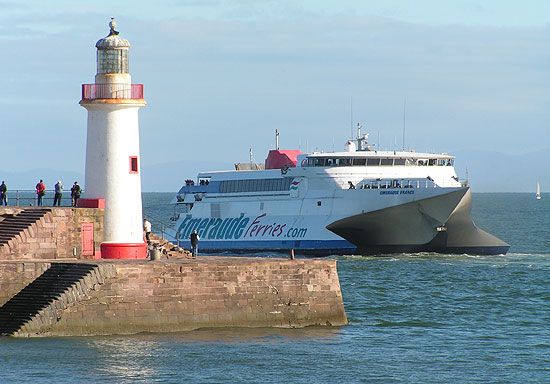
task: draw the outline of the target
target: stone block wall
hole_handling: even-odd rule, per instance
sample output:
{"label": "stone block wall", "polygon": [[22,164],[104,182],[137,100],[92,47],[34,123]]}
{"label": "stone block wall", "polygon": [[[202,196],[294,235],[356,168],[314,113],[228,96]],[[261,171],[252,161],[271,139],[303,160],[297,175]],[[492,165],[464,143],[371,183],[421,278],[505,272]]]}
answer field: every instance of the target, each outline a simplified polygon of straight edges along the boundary
{"label": "stone block wall", "polygon": [[[94,233],[95,253],[99,254],[100,244],[103,240],[103,224],[104,210],[91,208],[53,207],[48,207],[51,211],[8,244],[0,247],[0,260],[45,259],[86,258],[82,256],[81,223],[94,223]],[[0,217],[3,213],[18,214],[22,208],[0,208]],[[94,258],[94,256],[87,256],[87,258]]]}
{"label": "stone block wall", "polygon": [[0,265],[0,307],[3,305],[27,285],[34,280],[50,267],[50,263],[16,262],[2,262]]}
{"label": "stone block wall", "polygon": [[53,226],[53,236],[55,244],[56,258],[94,258],[94,256],[82,256],[82,250],[81,223],[94,223],[94,243],[95,253],[99,255],[100,249],[100,245],[103,240],[103,228],[104,210],[93,208],[73,208],[58,207],[52,208]]}
{"label": "stone block wall", "polygon": [[27,329],[27,336],[40,335],[67,335],[128,334],[142,332],[175,332],[207,327],[301,327],[314,325],[339,326],[347,323],[335,260],[236,258],[205,257],[194,260],[175,260],[149,261],[133,260],[117,261],[101,260],[96,263],[112,263],[116,268],[116,276],[105,280],[101,287],[92,290],[84,297],[58,314],[59,320],[52,325],[45,326],[40,329]]}

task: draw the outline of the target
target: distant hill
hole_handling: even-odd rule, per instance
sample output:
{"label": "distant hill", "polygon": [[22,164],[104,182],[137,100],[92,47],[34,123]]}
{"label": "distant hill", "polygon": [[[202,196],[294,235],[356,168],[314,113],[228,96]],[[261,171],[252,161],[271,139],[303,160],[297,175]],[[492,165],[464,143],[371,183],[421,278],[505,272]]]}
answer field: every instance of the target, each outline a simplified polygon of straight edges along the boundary
{"label": "distant hill", "polygon": [[469,181],[473,192],[530,192],[535,193],[537,180],[539,181],[543,192],[550,190],[550,168],[548,161],[550,154],[550,148],[539,151],[520,155],[513,155],[487,151],[472,150],[458,151],[452,154],[456,156],[455,167],[461,179],[466,178],[466,169],[468,169]]}
{"label": "distant hill", "polygon": [[43,179],[47,189],[54,189],[54,186],[58,180],[61,180],[64,186],[65,190],[69,190],[75,181],[78,181],[82,186],[84,183],[84,174],[82,173],[61,170],[41,169],[37,169],[21,172],[13,172],[2,170],[0,168],[0,181],[4,180],[9,190],[33,190],[40,179]]}
{"label": "distant hill", "polygon": [[[535,192],[536,182],[539,181],[543,192],[550,190],[550,167],[548,163],[550,148],[541,151],[520,155],[514,155],[476,150],[469,150],[457,151],[451,154],[456,156],[455,167],[460,178],[465,180],[467,168],[470,185],[473,192]],[[200,171],[229,170],[234,169],[234,164],[229,162],[200,161],[186,160],[182,161],[142,166],[142,191],[147,192],[177,192],[187,178],[194,179]],[[52,189],[57,180],[62,180],[67,191],[75,180],[84,186],[84,174],[80,173],[60,170],[38,169],[21,172],[12,172],[0,170],[0,180],[5,180],[9,189],[33,189],[39,179],[44,179],[48,189]]]}
{"label": "distant hill", "polygon": [[184,183],[186,179],[196,179],[198,173],[204,171],[215,171],[230,170],[234,169],[234,164],[227,162],[201,161],[185,160],[182,161],[145,166],[142,167],[142,190],[145,192],[177,192]]}

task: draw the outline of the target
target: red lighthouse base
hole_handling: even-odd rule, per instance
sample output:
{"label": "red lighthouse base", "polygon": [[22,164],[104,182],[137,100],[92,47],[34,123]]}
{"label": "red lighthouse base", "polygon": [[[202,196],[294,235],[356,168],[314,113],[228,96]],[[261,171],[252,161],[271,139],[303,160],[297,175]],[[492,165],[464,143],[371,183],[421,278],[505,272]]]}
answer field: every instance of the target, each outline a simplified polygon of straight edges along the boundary
{"label": "red lighthouse base", "polygon": [[106,242],[100,244],[101,250],[101,258],[106,259],[147,259],[147,243],[104,243]]}

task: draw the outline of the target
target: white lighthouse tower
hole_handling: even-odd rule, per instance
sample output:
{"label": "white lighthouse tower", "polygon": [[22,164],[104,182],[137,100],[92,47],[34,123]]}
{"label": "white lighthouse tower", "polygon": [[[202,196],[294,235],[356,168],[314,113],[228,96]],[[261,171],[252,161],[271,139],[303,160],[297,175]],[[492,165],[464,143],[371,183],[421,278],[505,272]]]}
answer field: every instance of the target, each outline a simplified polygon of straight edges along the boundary
{"label": "white lighthouse tower", "polygon": [[132,84],[129,72],[129,42],[119,36],[114,19],[110,19],[110,34],[96,43],[97,53],[97,73],[95,77],[95,84],[83,84],[81,105],[88,111],[85,180],[85,192],[83,204],[95,203],[98,208],[104,204],[104,241],[101,245],[101,257],[111,259],[132,259],[147,258],[147,245],[143,240],[140,165],[138,112],[146,103],[143,97],[143,84]]}

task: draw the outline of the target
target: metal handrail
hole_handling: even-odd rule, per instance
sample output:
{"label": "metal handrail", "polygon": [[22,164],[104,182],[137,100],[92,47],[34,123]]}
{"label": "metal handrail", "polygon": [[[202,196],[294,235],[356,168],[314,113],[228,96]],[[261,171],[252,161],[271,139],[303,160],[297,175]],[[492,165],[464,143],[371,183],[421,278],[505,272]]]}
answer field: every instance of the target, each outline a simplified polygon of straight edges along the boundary
{"label": "metal handrail", "polygon": [[[17,207],[26,206],[35,206],[37,203],[36,189],[18,189],[12,190],[8,189],[6,193],[8,202],[8,206],[13,206]],[[52,206],[53,200],[55,193],[55,189],[45,189],[46,194],[42,198],[42,206]],[[71,206],[72,200],[70,193],[71,193],[70,189],[65,189],[62,191],[61,206]],[[11,203],[15,198],[15,205]],[[82,194],[85,192],[82,190]]]}
{"label": "metal handrail", "polygon": [[[358,189],[401,189],[412,188],[416,189],[423,188],[430,188],[445,187],[445,184],[438,184],[433,180],[421,178],[386,178],[384,179],[365,179],[359,182],[355,187]],[[342,189],[347,189],[349,188],[348,184],[342,184]],[[467,186],[462,181],[460,186]]]}
{"label": "metal handrail", "polygon": [[[144,218],[146,218],[151,224],[153,234],[154,233],[160,233],[162,239],[171,241],[170,239],[174,240],[176,245],[180,246],[180,233],[175,227],[170,224],[168,224],[159,219],[154,217],[149,214],[143,213]],[[155,228],[158,231],[154,231]]]}

